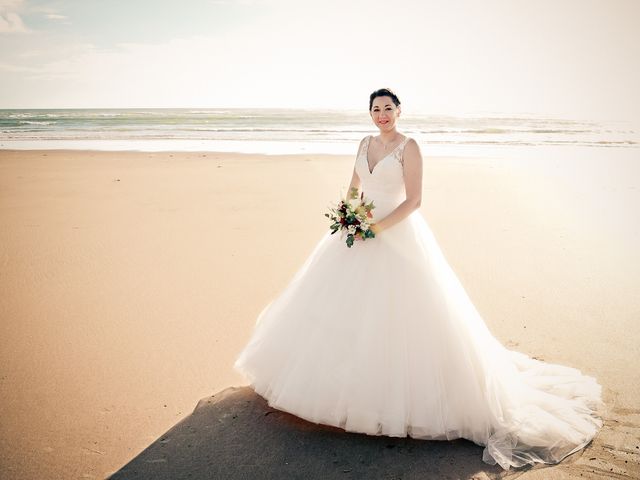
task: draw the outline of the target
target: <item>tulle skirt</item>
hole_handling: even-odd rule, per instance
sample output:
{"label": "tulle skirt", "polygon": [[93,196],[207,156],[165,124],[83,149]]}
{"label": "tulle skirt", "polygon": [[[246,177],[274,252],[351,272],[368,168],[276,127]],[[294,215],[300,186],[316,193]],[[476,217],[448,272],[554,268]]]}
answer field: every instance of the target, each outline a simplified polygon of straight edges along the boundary
{"label": "tulle skirt", "polygon": [[307,420],[366,434],[441,440],[464,438],[484,447],[483,461],[507,469],[535,463],[555,463],[588,444],[602,425],[601,387],[594,379],[573,368],[537,360],[506,348],[492,335],[442,253],[430,229],[418,209],[402,221],[380,233],[376,238],[357,242],[349,249],[339,235],[324,234],[288,285],[260,312],[250,340],[235,360],[234,368],[246,376],[254,390],[268,401],[269,405]]}

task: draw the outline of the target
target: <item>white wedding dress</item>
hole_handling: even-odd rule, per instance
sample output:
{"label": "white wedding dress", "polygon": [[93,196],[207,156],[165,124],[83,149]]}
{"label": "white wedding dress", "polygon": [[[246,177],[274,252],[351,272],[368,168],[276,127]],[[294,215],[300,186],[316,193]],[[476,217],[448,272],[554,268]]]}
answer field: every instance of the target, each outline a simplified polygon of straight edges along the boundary
{"label": "white wedding dress", "polygon": [[[349,249],[339,234],[325,233],[289,284],[260,312],[250,340],[235,360],[234,368],[245,375],[253,389],[267,400],[269,405],[312,422],[340,427],[347,431],[386,436],[444,440],[465,438],[485,447],[482,460],[505,469],[536,463],[556,463],[589,443],[602,425],[601,387],[595,379],[569,367],[543,362],[506,348],[494,338],[446,260],[422,214],[418,210],[372,239],[357,242]],[[389,214],[405,197],[402,156],[407,139],[369,171],[367,137],[355,163],[364,196],[374,202],[374,222]]]}

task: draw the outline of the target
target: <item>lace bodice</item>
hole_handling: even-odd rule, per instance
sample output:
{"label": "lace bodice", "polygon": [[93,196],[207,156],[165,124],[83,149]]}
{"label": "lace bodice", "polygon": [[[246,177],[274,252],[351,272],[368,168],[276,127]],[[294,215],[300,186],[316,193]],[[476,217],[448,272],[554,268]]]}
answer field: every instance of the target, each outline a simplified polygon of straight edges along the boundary
{"label": "lace bodice", "polygon": [[365,138],[356,160],[356,170],[361,182],[361,190],[368,199],[373,200],[376,207],[373,212],[374,216],[378,219],[387,214],[406,198],[404,185],[403,164],[403,156],[404,148],[410,137],[407,137],[395,148],[373,166],[373,170],[369,170],[368,154],[369,144],[373,136],[369,135]]}

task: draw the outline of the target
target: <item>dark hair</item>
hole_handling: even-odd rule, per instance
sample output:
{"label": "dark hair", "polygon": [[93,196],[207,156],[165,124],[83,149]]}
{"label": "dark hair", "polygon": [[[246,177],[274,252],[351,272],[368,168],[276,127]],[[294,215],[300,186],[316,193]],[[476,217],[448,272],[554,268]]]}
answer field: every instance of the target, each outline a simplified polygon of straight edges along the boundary
{"label": "dark hair", "polygon": [[369,106],[369,110],[371,110],[374,98],[385,96],[389,96],[392,100],[395,105],[398,106],[400,105],[400,100],[394,92],[387,88],[383,88],[375,91],[370,95]]}

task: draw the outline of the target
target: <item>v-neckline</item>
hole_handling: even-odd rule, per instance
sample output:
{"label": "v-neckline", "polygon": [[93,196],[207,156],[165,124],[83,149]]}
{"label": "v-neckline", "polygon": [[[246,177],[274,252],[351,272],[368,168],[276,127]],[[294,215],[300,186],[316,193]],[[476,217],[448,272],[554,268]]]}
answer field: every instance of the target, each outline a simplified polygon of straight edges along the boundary
{"label": "v-neckline", "polygon": [[406,137],[390,152],[379,160],[371,171],[368,157],[369,149],[369,145],[374,136],[370,136],[367,145],[365,152],[365,158],[367,169],[370,175],[373,175],[373,172],[377,169],[378,165],[384,161],[388,157],[392,154],[403,144],[406,139]]}

